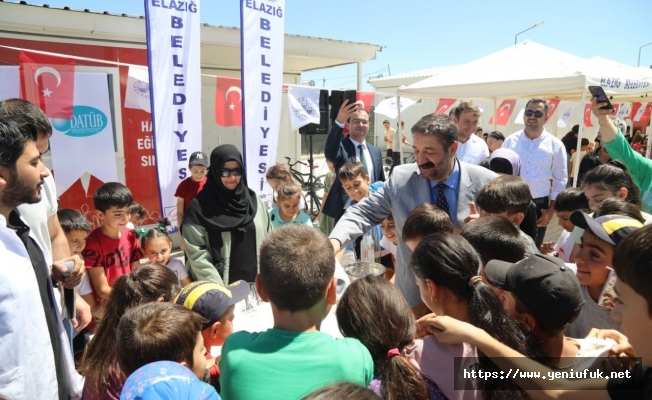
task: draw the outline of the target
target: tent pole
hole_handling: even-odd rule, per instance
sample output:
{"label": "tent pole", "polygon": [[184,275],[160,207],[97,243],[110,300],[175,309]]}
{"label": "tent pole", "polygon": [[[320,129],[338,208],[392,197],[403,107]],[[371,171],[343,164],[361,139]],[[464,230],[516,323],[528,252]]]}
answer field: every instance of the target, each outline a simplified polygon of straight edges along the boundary
{"label": "tent pole", "polygon": [[578,178],[579,165],[581,160],[579,156],[581,149],[581,143],[583,135],[584,123],[584,118],[586,99],[586,91],[587,85],[586,80],[582,92],[582,99],[580,103],[581,117],[579,123],[579,130],[576,151],[578,155],[577,160],[573,166],[573,175],[576,177],[573,181],[573,188],[577,188],[578,181],[577,176]]}
{"label": "tent pole", "polygon": [[493,131],[496,131],[497,129],[496,127],[497,125],[496,103],[496,97],[493,97],[492,100],[492,107]]}
{"label": "tent pole", "polygon": [[[403,160],[403,156],[402,135],[402,131],[400,131],[401,123],[401,110],[400,103],[401,97],[397,96],[398,123],[394,138],[394,143],[399,143],[399,160],[398,165],[402,164]],[[386,179],[388,178],[387,176]]]}

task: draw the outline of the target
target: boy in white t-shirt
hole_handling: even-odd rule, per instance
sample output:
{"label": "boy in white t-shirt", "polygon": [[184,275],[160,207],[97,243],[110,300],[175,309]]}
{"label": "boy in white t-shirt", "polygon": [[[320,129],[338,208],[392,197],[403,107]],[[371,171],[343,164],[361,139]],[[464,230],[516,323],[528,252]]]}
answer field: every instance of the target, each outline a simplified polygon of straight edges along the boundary
{"label": "boy in white t-shirt", "polygon": [[558,219],[558,223],[563,229],[563,230],[557,242],[544,242],[541,247],[541,253],[557,257],[568,263],[574,263],[576,248],[576,243],[571,234],[576,226],[570,220],[570,215],[575,211],[589,212],[589,208],[588,201],[581,189],[577,188],[567,188],[560,192],[554,204],[554,210]]}

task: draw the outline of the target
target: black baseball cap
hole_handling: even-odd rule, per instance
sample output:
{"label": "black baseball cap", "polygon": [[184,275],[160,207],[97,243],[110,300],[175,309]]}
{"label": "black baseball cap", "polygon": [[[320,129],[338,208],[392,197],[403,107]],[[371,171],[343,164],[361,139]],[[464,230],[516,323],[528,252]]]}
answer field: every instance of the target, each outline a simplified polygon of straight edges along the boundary
{"label": "black baseball cap", "polygon": [[574,225],[582,229],[588,229],[600,239],[612,245],[616,245],[626,236],[636,230],[644,226],[641,222],[633,218],[621,215],[605,215],[594,219],[589,215],[581,211],[576,211],[571,214],[570,219]]}
{"label": "black baseball cap", "polygon": [[205,153],[201,152],[202,151],[198,151],[192,153],[189,160],[189,165],[192,166],[199,165],[203,166],[208,167],[208,159]]}
{"label": "black baseball cap", "polygon": [[243,280],[241,280],[226,286],[209,281],[199,281],[191,283],[183,288],[175,300],[175,303],[183,306],[199,314],[207,320],[207,323],[202,327],[202,331],[221,319],[231,306],[243,300],[249,295],[250,289],[249,284]]}
{"label": "black baseball cap", "polygon": [[570,323],[574,315],[580,310],[584,303],[580,286],[575,274],[561,259],[540,254],[534,254],[516,263],[512,263],[496,260],[492,260],[487,263],[484,270],[487,279],[492,286],[511,292],[523,303],[531,315],[538,321],[545,321],[545,325],[555,330],[560,329]]}

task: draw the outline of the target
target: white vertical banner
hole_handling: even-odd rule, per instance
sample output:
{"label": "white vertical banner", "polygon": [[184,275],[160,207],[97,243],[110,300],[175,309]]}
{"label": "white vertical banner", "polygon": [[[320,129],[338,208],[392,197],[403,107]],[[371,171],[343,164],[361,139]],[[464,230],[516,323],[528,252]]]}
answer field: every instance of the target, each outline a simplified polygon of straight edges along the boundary
{"label": "white vertical banner", "polygon": [[51,118],[53,132],[50,142],[53,171],[56,176],[57,195],[62,195],[79,179],[87,172],[103,182],[118,181],[110,102],[107,75],[106,73],[74,72],[74,87],[73,104],[71,119]]}
{"label": "white vertical banner", "polygon": [[279,137],[282,96],[284,45],[284,23],[285,13],[284,0],[241,0],[241,40],[243,109],[243,141],[245,166],[248,186],[252,189],[266,202],[271,202],[272,191],[269,185],[265,185],[265,174],[267,169],[276,163],[276,156]]}
{"label": "white vertical banner", "polygon": [[188,165],[190,153],[202,150],[201,143],[202,134],[201,99],[200,40],[200,0],[189,2],[171,2],[164,0],[145,0],[145,6],[151,106],[155,146],[156,162],[162,215],[170,220],[173,226],[177,225],[175,191],[179,183],[189,176]]}
{"label": "white vertical banner", "polygon": [[20,98],[20,77],[19,66],[17,65],[15,66],[0,66],[0,101],[12,98]]}

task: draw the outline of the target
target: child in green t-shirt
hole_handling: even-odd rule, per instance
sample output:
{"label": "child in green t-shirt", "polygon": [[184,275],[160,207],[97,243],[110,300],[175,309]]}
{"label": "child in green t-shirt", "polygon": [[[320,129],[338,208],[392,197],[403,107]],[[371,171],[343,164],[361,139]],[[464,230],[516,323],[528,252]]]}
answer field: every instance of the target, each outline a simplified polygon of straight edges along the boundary
{"label": "child in green t-shirt", "polygon": [[227,400],[245,399],[250,400],[298,399],[332,382],[347,381],[366,386],[372,381],[374,370],[373,362],[369,352],[356,338],[336,339],[319,331],[320,325],[336,301],[335,258],[332,247],[324,234],[318,230],[301,224],[291,224],[275,230],[268,235],[260,249],[260,272],[256,278],[256,289],[261,299],[270,302],[274,319],[273,329],[258,333],[238,332],[231,334],[224,343],[220,367],[221,397]]}

